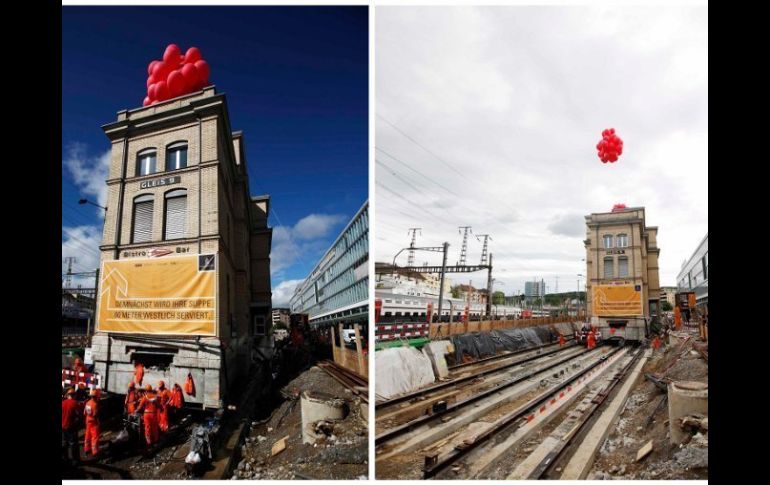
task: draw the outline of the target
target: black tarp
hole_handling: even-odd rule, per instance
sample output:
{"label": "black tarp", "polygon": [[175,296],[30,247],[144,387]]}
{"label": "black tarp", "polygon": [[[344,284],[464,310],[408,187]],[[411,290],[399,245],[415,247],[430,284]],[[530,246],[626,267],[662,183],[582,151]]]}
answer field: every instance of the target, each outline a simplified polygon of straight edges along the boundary
{"label": "black tarp", "polygon": [[496,330],[488,332],[477,332],[450,336],[451,341],[455,348],[455,362],[459,363],[463,362],[464,353],[475,359],[491,356],[503,351],[515,351],[558,341],[558,333],[549,326],[535,326],[537,327],[516,328]]}

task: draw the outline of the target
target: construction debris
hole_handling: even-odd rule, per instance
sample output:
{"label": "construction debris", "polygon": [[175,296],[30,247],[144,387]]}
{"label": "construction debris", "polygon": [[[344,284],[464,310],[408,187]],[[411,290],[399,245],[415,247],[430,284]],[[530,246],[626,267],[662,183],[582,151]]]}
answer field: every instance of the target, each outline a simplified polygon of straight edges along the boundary
{"label": "construction debris", "polygon": [[[251,423],[241,455],[241,461],[233,475],[233,479],[265,479],[276,480],[299,479],[336,480],[357,479],[368,474],[368,425],[362,409],[363,402],[360,396],[319,367],[315,366],[304,372],[286,385],[279,393],[285,399],[267,420]],[[306,396],[324,403],[332,403],[331,408],[345,411],[330,418],[320,417],[307,422],[310,430],[316,437],[314,443],[303,443],[303,400]]]}
{"label": "construction debris", "polygon": [[653,440],[649,440],[643,447],[638,450],[635,461],[637,462],[641,460],[651,453],[653,449]]}

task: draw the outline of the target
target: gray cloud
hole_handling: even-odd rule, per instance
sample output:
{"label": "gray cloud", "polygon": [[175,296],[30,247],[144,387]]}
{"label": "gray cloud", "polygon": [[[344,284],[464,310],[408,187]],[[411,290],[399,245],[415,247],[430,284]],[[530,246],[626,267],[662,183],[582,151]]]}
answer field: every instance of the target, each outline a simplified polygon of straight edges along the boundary
{"label": "gray cloud", "polygon": [[548,225],[548,229],[555,235],[561,235],[571,237],[580,237],[585,235],[586,231],[585,220],[584,215],[580,214],[566,214],[555,217],[552,223]]}

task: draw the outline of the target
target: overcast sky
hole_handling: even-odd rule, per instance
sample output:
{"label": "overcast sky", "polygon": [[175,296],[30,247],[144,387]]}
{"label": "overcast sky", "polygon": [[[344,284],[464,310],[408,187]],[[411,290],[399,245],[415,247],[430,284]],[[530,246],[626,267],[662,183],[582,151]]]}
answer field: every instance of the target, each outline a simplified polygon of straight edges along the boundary
{"label": "overcast sky", "polygon": [[[557,275],[559,292],[576,289],[578,273],[584,273],[585,214],[609,211],[615,203],[646,207],[647,225],[659,226],[660,285],[673,285],[682,262],[691,255],[708,230],[708,54],[707,7],[494,7],[472,8],[426,7],[378,7],[376,15],[376,261],[390,261],[397,250],[409,244],[408,227],[422,227],[418,245],[450,244],[449,264],[458,261],[461,241],[457,226],[471,225],[476,234],[490,233],[497,289],[513,294],[534,278],[545,278],[548,291],[554,291]],[[624,142],[624,153],[615,164],[602,164],[594,148],[607,127],[614,127]],[[486,273],[453,276],[455,281],[485,287]],[[479,264],[481,243],[470,237],[467,263]],[[440,264],[439,256],[422,252],[416,260]]]}

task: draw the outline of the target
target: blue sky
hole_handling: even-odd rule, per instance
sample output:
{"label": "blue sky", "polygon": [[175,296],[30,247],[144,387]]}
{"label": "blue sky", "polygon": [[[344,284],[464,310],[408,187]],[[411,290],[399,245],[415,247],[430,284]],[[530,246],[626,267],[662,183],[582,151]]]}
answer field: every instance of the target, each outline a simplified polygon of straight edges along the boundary
{"label": "blue sky", "polygon": [[147,63],[161,58],[166,45],[174,42],[183,50],[196,45],[211,67],[210,82],[227,95],[232,128],[244,131],[252,195],[267,193],[273,197],[270,223],[274,229],[271,273],[275,304],[282,304],[296,282],[303,279],[366,199],[368,191],[368,23],[366,7],[62,7],[62,258],[76,256],[74,271],[89,271],[97,266],[102,224],[101,209],[76,204],[81,196],[105,205],[106,162],[109,143],[100,126],[116,119],[117,110],[139,108],[146,93]]}

